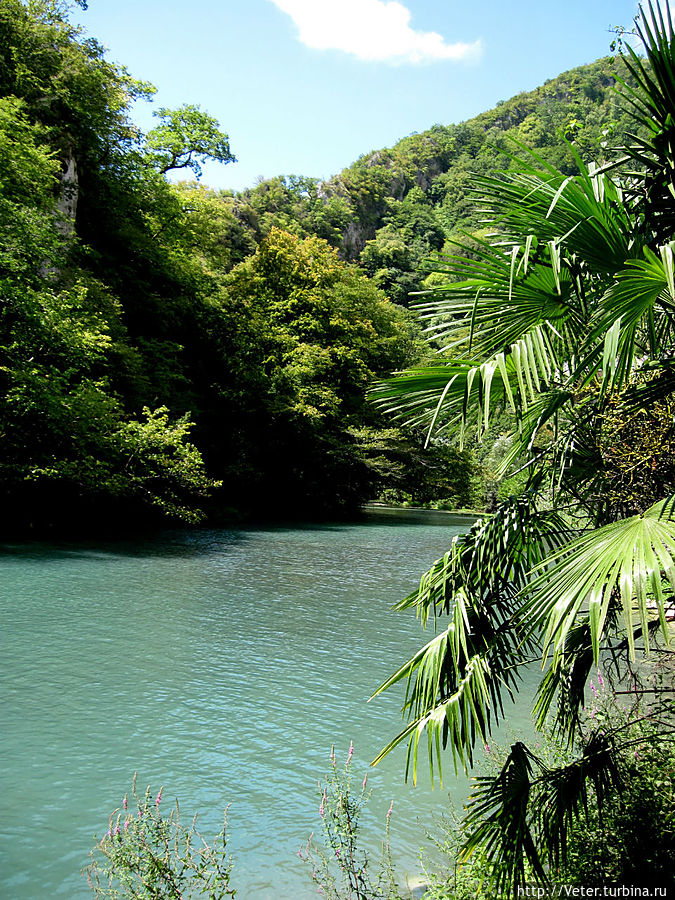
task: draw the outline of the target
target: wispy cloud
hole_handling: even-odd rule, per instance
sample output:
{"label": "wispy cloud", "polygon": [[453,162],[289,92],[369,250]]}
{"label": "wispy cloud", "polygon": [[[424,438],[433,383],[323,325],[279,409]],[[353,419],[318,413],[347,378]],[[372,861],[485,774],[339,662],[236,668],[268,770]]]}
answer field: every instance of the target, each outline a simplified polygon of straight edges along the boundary
{"label": "wispy cloud", "polygon": [[339,50],[367,61],[411,62],[416,63],[427,61],[477,59],[482,49],[480,40],[473,43],[449,43],[437,32],[418,31],[411,27],[411,11],[397,0],[270,0],[280,9],[291,17],[298,28],[300,41],[309,47],[322,50]]}

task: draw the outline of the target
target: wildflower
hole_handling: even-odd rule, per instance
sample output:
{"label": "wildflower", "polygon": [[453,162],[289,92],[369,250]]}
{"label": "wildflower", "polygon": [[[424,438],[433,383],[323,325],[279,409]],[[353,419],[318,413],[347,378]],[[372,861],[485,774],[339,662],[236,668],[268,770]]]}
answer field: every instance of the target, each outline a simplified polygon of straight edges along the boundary
{"label": "wildflower", "polygon": [[327,796],[325,790],[322,796],[320,805],[319,809],[319,813],[321,817],[324,817],[325,813],[325,803],[327,799]]}
{"label": "wildflower", "polygon": [[123,809],[126,810],[128,809],[128,802],[126,794],[123,801]]}
{"label": "wildflower", "polygon": [[365,790],[367,783],[367,772],[364,776],[363,782],[362,785],[362,789]]}
{"label": "wildflower", "polygon": [[598,692],[592,680],[591,679],[590,683],[590,687],[596,699],[598,698]]}
{"label": "wildflower", "polygon": [[340,851],[338,847],[335,851],[335,855],[338,860],[340,857]]}
{"label": "wildflower", "polygon": [[125,820],[124,825],[124,829],[127,830],[128,830],[129,826],[129,820]]}
{"label": "wildflower", "polygon": [[350,745],[348,753],[347,762],[348,763],[351,761],[354,751],[353,741],[350,741]]}
{"label": "wildflower", "polygon": [[485,752],[489,754],[492,752],[488,743],[485,743],[484,746]]}
{"label": "wildflower", "polygon": [[597,674],[598,684],[600,688],[604,688],[604,680],[600,671],[598,670]]}
{"label": "wildflower", "polygon": [[389,808],[386,815],[387,820],[389,820],[391,816],[393,809],[393,800],[392,800]]}
{"label": "wildflower", "polygon": [[156,806],[158,807],[161,802],[162,796],[162,792],[163,788],[160,788],[160,789],[155,802]]}
{"label": "wildflower", "polygon": [[120,833],[120,828],[118,823],[115,828],[114,833],[115,835],[119,835]]}
{"label": "wildflower", "polygon": [[335,768],[336,764],[336,758],[334,749],[334,745],[331,746],[330,760],[332,764],[333,768]]}

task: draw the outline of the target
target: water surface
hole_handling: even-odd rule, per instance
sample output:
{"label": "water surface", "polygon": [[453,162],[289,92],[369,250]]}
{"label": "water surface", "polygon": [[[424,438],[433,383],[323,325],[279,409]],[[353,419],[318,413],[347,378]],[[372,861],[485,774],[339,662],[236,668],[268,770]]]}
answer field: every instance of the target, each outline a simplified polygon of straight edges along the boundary
{"label": "water surface", "polygon": [[[317,892],[296,853],[312,831],[319,831],[317,781],[327,769],[331,744],[343,758],[353,739],[358,780],[370,760],[400,726],[400,691],[366,704],[374,688],[416,650],[424,637],[413,617],[391,612],[391,605],[415,587],[420,575],[467,525],[441,516],[421,524],[413,519],[371,518],[367,523],[267,529],[173,532],[135,543],[3,546],[0,558],[2,577],[2,794],[0,895],[8,900],[91,897],[81,873],[95,836],[105,833],[109,811],[120,804],[136,770],[140,787],[164,785],[166,801],[178,796],[186,818],[199,809],[201,830],[210,838],[217,829],[227,803],[234,885],[240,898],[306,900]],[[372,772],[373,796],[363,838],[375,846],[389,801],[394,798],[393,848],[400,871],[413,873],[424,829],[447,803],[448,789],[462,795],[467,784],[405,786],[401,751]]]}

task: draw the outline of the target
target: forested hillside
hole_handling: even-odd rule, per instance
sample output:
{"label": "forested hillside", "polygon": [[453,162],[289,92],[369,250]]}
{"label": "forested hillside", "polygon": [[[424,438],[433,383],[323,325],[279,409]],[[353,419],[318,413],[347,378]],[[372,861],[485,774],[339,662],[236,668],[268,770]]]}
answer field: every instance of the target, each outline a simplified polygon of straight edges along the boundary
{"label": "forested hillside", "polygon": [[54,4],[4,0],[0,9],[0,429],[0,483],[7,531],[173,519],[191,522],[238,513],[313,516],[351,508],[377,494],[460,505],[476,503],[473,461],[446,442],[422,457],[418,443],[381,420],[366,400],[371,379],[420,360],[423,350],[414,316],[404,308],[424,281],[424,259],[460,230],[481,228],[468,201],[471,175],[503,168],[510,137],[539,150],[567,172],[576,166],[564,136],[584,158],[599,158],[624,127],[625,118],[612,89],[621,59],[605,59],[562,76],[462,125],[441,126],[403,139],[394,148],[368,154],[328,182],[293,176],[267,180],[242,193],[210,190],[197,183],[171,185],[165,173],[179,168],[198,174],[205,158],[230,162],[235,152],[218,123],[196,106],[158,111],[158,127],[143,136],[128,117],[132,101],[152,97],[153,89],[107,61],[98,43],[80,34]]}
{"label": "forested hillside", "polygon": [[574,150],[585,160],[601,161],[623,137],[630,117],[615,88],[618,77],[628,78],[621,57],[608,57],[563,74],[530,93],[523,93],[464,123],[453,125],[435,125],[427,131],[405,137],[393,147],[366,154],[326,183],[295,177],[268,180],[231,199],[233,211],[254,237],[264,234],[273,223],[299,234],[317,234],[339,248],[342,257],[359,262],[370,276],[397,302],[408,305],[410,291],[420,290],[424,276],[424,260],[435,251],[442,250],[447,239],[459,231],[480,228],[480,216],[471,193],[471,177],[509,168],[509,155],[523,156],[524,148],[535,149],[548,163],[570,174],[577,172]]}

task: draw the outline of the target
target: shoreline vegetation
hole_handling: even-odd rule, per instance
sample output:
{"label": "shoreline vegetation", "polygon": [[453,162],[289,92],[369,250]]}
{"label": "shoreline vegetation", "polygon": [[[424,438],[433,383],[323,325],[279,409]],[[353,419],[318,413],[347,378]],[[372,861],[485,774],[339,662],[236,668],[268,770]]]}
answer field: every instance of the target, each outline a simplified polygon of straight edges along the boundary
{"label": "shoreline vegetation", "polygon": [[[426,343],[411,294],[437,284],[428,262],[436,253],[451,254],[457,236],[467,232],[482,241],[484,231],[471,199],[473,179],[493,173],[533,149],[571,176],[579,169],[575,154],[601,161],[608,147],[621,141],[630,120],[615,91],[618,77],[630,77],[619,54],[575,69],[461,124],[437,126],[365,155],[326,182],[303,176],[279,176],[240,192],[210,190],[197,181],[205,158],[230,163],[236,150],[217,121],[194,106],[158,111],[158,126],[143,135],[130,119],[131,104],[151,100],[154,89],[107,61],[103,48],[68,22],[68,4],[6,0],[0,9],[3,64],[0,80],[0,268],[3,284],[0,488],[6,532],[47,535],[125,529],[130,521],[161,528],[164,524],[247,520],[277,508],[308,519],[353,514],[369,496],[419,506],[480,509],[499,493],[517,493],[520,483],[497,485],[493,475],[514,422],[506,406],[481,444],[434,436],[425,449],[426,428],[405,428],[373,406],[367,393],[373,380],[410,365],[431,364],[438,345]],[[165,179],[175,163],[196,180],[174,186]]]}

